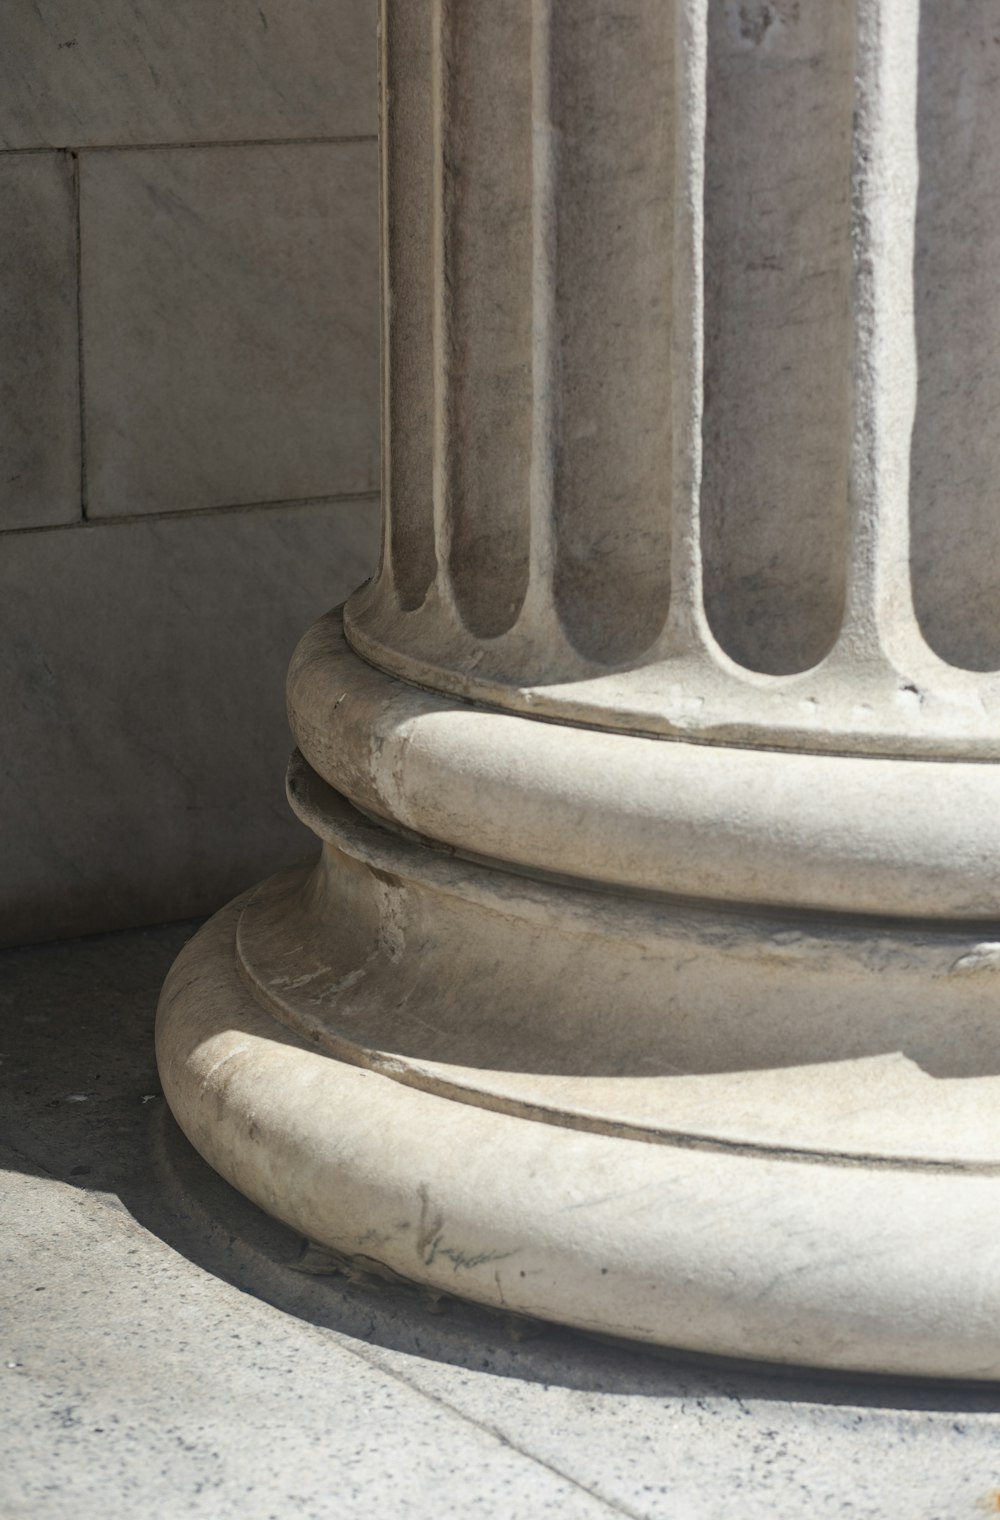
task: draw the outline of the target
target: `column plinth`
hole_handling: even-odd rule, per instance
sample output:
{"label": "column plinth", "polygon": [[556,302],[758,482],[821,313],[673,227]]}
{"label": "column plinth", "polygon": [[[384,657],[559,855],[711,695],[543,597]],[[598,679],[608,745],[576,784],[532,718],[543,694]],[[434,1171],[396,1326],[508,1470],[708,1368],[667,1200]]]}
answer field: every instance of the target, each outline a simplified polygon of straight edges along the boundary
{"label": "column plinth", "polygon": [[[203,1156],[263,1207],[339,1253],[373,1259],[406,1278],[511,1311],[690,1350],[856,1370],[982,1378],[1000,1377],[1000,1025],[1000,627],[985,565],[936,575],[934,552],[969,525],[990,545],[981,441],[964,477],[947,444],[970,451],[969,408],[988,422],[1000,373],[984,361],[958,387],[946,335],[963,321],[962,285],[982,295],[995,275],[988,142],[974,142],[952,99],[955,67],[989,92],[971,11],[928,57],[910,0],[825,6],[513,0],[486,7],[436,0],[423,7],[384,4],[381,29],[385,544],[378,576],[305,636],[289,671],[290,803],[322,842],[320,861],[274,878],[223,911],[184,952],[163,992],[157,1038],[164,1086],[176,1116]],[[983,176],[980,199],[954,191],[979,243],[955,247],[938,205],[960,168]]]}

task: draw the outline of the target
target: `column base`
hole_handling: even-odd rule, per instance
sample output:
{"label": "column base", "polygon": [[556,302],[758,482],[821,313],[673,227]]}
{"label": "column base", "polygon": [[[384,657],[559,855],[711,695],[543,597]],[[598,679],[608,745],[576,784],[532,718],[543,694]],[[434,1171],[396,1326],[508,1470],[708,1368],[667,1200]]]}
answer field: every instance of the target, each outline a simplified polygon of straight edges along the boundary
{"label": "column base", "polygon": [[[516,876],[404,838],[363,818],[298,761],[291,790],[326,842],[319,864],[284,873],[227,907],[187,946],[163,988],[157,1049],[166,1096],[183,1129],[207,1161],[262,1208],[318,1242],[429,1287],[519,1314],[691,1351],[845,1370],[982,1379],[1000,1378],[1000,1144],[997,1134],[993,1020],[923,995],[955,957],[959,930],[835,924],[632,898]],[[908,1049],[892,1036],[909,1004]]]}

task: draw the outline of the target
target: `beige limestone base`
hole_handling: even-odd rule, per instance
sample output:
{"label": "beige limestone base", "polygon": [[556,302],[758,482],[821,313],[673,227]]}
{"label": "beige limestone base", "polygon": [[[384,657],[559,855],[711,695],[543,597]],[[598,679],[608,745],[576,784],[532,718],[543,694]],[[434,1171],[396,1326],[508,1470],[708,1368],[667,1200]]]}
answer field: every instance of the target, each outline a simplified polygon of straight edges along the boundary
{"label": "beige limestone base", "polygon": [[[985,1379],[1000,1377],[1000,1167],[990,1142],[995,1080],[983,1059],[975,1072],[946,1074],[896,1051],[827,1050],[810,1065],[779,1051],[782,997],[792,1010],[798,978],[837,989],[843,1030],[853,996],[862,1025],[886,999],[905,998],[908,960],[933,953],[899,925],[890,955],[864,948],[858,928],[830,931],[827,945],[771,964],[772,999],[759,1007],[739,936],[758,934],[737,917],[625,902],[615,927],[597,893],[520,879],[396,837],[360,817],[300,769],[328,823],[321,863],[274,879],[221,912],[184,951],[163,988],[157,1053],[167,1099],[190,1140],[215,1169],[267,1211],[326,1246],[450,1294],[599,1332],[710,1353],[842,1369]],[[673,1019],[677,1061],[671,1064],[670,1008],[625,1039],[646,994],[628,1008],[628,959],[633,981],[700,963],[717,1000],[731,999],[729,1034],[745,1031],[729,1062]],[[561,974],[567,989],[560,1035],[536,1016]],[[502,1059],[515,1021],[521,1070]],[[602,1005],[614,1038],[596,1039]],[[836,1013],[833,1003],[811,1026],[820,1032]]]}

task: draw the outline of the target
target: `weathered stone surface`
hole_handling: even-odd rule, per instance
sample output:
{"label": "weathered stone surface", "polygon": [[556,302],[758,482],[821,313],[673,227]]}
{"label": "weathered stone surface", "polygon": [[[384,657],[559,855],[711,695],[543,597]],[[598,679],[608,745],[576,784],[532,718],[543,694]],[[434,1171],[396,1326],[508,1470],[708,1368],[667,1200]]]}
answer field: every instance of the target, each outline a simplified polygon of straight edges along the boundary
{"label": "weathered stone surface", "polygon": [[254,1208],[200,1163],[163,1109],[152,1060],[152,1014],[157,985],[191,929],[181,924],[7,952],[0,959],[0,1006],[6,1011],[0,1081],[0,1142],[15,1136],[15,1151],[3,1151],[3,1303],[11,1306],[0,1362],[0,1400],[9,1450],[0,1475],[0,1507],[13,1517],[43,1510],[47,1520],[103,1520],[122,1494],[140,1512],[216,1520],[265,1520],[303,1512],[328,1520],[362,1520],[383,1513],[484,1520],[586,1515],[593,1498],[603,1515],[653,1520],[838,1520],[939,1520],[988,1514],[997,1497],[1000,1420],[994,1390],[793,1376],[656,1355],[484,1311],[347,1268]]}
{"label": "weathered stone surface", "polygon": [[706,610],[712,630],[727,653],[748,667],[781,674],[815,665],[835,642],[843,614],[847,563],[850,396],[850,220],[853,23],[850,5],[721,2],[708,12],[705,167],[705,374],[704,477],[701,495]]}
{"label": "weathered stone surface", "polygon": [[44,5],[8,4],[0,14],[0,146],[17,148],[333,136],[372,133],[375,127],[375,59],[373,17],[367,0],[284,0],[278,5],[249,0],[174,0],[167,7],[156,0],[92,0],[84,7],[71,0],[47,0]]}
{"label": "weathered stone surface", "polygon": [[989,355],[993,235],[991,70],[985,5],[927,16],[898,0],[864,0],[855,11],[794,3],[636,4],[500,7],[472,20],[460,5],[441,5],[415,45],[413,17],[387,27],[386,176],[388,549],[379,579],[347,609],[351,640],[361,654],[420,684],[555,719],[676,737],[864,753],[1000,759],[1000,677],[996,669],[997,555],[989,552],[993,363]]}
{"label": "weathered stone surface", "polygon": [[[914,608],[910,539],[920,375],[968,378],[985,416],[993,378],[919,348],[918,318],[945,343],[954,282],[989,291],[990,254],[955,250],[933,193],[923,204],[928,243],[917,260],[922,149],[930,123],[934,167],[968,161],[993,90],[991,64],[963,68],[968,31],[938,28],[939,60],[921,70],[921,11],[908,0],[864,0],[837,14],[798,4],[503,3],[479,10],[440,0],[420,31],[383,6],[386,534],[379,575],[304,638],[290,668],[291,803],[324,844],[319,863],[277,876],[218,915],[184,952],[160,1002],[159,1063],[169,1103],[198,1150],[249,1196],[334,1252],[495,1307],[657,1344],[842,1370],[994,1380],[1000,1377],[1000,1043],[996,1037],[1000,692],[982,594],[998,574],[985,554],[963,633],[982,656],[948,664],[929,648]],[[983,508],[989,439],[971,451],[972,518]],[[958,128],[927,113],[962,78]],[[964,485],[952,452],[936,449],[932,467],[956,491]],[[961,191],[956,204],[977,230],[979,196]],[[945,618],[963,621],[960,577]],[[937,488],[919,511],[948,512]]]}
{"label": "weathered stone surface", "polygon": [[370,500],[81,527],[77,530],[6,536],[0,558],[0,704],[6,719],[0,797],[5,846],[0,855],[0,933],[7,944],[207,911],[266,867],[307,852],[311,841],[288,816],[280,788],[287,738],[280,679],[297,631],[310,614],[339,599],[373,565],[376,505]]}
{"label": "weathered stone surface", "polygon": [[[953,1164],[919,1118],[933,1098],[933,1076],[907,1097],[875,1075],[865,1095],[865,1061],[825,1051],[826,1087],[796,1083],[801,1046],[781,1050],[780,1025],[797,1041],[830,1012],[820,1004],[783,1008],[780,967],[771,1007],[742,1009],[751,1030],[705,1090],[704,1124],[693,1123],[682,1091],[698,1073],[683,1053],[686,989],[669,985],[669,953],[648,1008],[678,1041],[666,1073],[642,1040],[625,1000],[582,1012],[594,964],[578,953],[586,938],[607,944],[609,962],[635,993],[657,957],[622,905],[581,904],[578,933],[555,891],[509,884],[503,873],[471,868],[440,872],[432,851],[410,847],[432,879],[423,895],[390,843],[374,864],[331,808],[325,810],[326,858],[309,882],[306,870],[266,887],[269,905],[249,894],[215,917],[178,960],[163,989],[158,1020],[158,1058],[165,1094],[186,1135],[206,1159],[252,1199],[310,1238],[439,1291],[453,1291],[490,1306],[610,1334],[700,1351],[841,1369],[996,1380],[1000,1372],[1000,1247],[994,1221],[1000,1198],[994,1146],[985,1165]],[[875,1128],[884,1104],[890,1158],[841,1150],[829,1118],[866,1102]],[[770,1094],[748,1091],[754,1036],[770,1026]],[[729,929],[723,921],[702,942],[674,948],[676,958],[700,958],[708,981]],[[775,1089],[783,1085],[793,1124],[789,1146],[767,1133]],[[663,1079],[653,1100],[660,1128],[642,1128],[630,1088],[649,1089],[659,1069]],[[908,1106],[917,1144],[912,1151],[892,1133],[897,1108]],[[834,994],[866,982],[862,976],[827,968]],[[390,1049],[368,1035],[372,1005],[381,1007]],[[994,1136],[995,1092],[977,1120],[980,1141]],[[442,935],[434,914],[444,898],[460,931]],[[614,1113],[601,1103],[597,1071],[622,1105]],[[766,972],[766,940],[742,952]],[[794,1126],[796,1101],[811,1122]]]}
{"label": "weathered stone surface", "polygon": [[911,447],[913,592],[923,632],[934,652],[953,664],[985,671],[1000,667],[1000,433],[996,422],[1000,401],[1000,81],[997,18],[988,5],[928,0],[921,5],[917,115],[920,176],[914,247],[915,320],[918,361],[917,407]]}
{"label": "weathered stone surface", "polygon": [[81,193],[88,509],[94,517],[306,498],[370,490],[378,486],[378,399],[377,191],[375,147],[365,143],[85,155],[81,165]]}
{"label": "weathered stone surface", "polygon": [[0,158],[0,196],[4,209],[0,229],[0,530],[74,522],[81,514],[80,427],[74,167],[70,155],[50,154]]}

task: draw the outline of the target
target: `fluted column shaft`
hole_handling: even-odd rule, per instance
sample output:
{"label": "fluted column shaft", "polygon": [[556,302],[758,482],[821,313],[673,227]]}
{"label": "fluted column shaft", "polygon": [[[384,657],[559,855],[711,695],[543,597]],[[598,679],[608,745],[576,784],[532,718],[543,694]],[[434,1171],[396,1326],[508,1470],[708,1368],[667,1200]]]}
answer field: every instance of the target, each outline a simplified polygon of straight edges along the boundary
{"label": "fluted column shaft", "polygon": [[[844,752],[991,757],[998,754],[1000,537],[985,454],[998,386],[994,361],[956,380],[949,331],[968,289],[994,297],[998,262],[988,144],[974,155],[979,198],[947,181],[963,157],[953,69],[977,63],[978,21],[966,6],[947,30],[910,0],[849,0],[844,5],[758,4],[508,0],[486,7],[441,0],[422,6],[385,5],[382,23],[386,547],[379,576],[348,608],[348,637],[369,660],[442,690],[611,728]],[[946,478],[925,433],[972,440],[972,470]],[[938,203],[957,196],[963,235],[950,234]],[[959,549],[964,530],[980,538],[981,556]]]}

